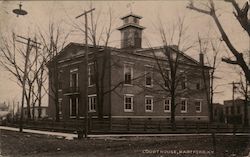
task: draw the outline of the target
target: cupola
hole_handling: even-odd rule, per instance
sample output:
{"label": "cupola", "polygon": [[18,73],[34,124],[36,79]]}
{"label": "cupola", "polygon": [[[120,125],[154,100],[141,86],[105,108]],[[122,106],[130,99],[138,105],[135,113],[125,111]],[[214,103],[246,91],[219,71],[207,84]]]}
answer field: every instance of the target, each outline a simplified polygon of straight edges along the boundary
{"label": "cupola", "polygon": [[123,25],[117,29],[120,30],[121,34],[121,48],[131,48],[135,49],[137,48],[141,48],[142,36],[142,32],[145,27],[144,27],[139,24],[142,17],[134,14],[132,13],[129,14],[123,17],[121,17],[121,20],[123,20]]}

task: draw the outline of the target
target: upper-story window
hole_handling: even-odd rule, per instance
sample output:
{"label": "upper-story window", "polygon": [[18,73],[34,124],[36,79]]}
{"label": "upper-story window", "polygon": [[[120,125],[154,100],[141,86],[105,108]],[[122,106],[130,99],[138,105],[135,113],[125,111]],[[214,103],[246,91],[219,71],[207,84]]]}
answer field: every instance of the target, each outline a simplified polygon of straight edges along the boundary
{"label": "upper-story window", "polygon": [[145,111],[148,112],[152,112],[153,110],[153,97],[151,96],[145,96]]}
{"label": "upper-story window", "polygon": [[171,112],[171,100],[172,99],[168,98],[164,100],[164,112]]}
{"label": "upper-story window", "polygon": [[201,89],[202,80],[200,79],[199,79],[196,84],[196,88],[197,90]]}
{"label": "upper-story window", "polygon": [[62,88],[62,75],[63,71],[61,70],[59,70],[58,77],[58,90],[62,90],[63,86]]}
{"label": "upper-story window", "polygon": [[149,67],[146,67],[145,72],[145,86],[148,87],[152,87],[153,85],[153,69]]}
{"label": "upper-story window", "polygon": [[164,86],[167,87],[170,85],[171,81],[170,82],[171,78],[171,74],[169,69],[165,69],[163,72],[164,82]]}
{"label": "upper-story window", "polygon": [[131,64],[124,64],[124,84],[128,85],[132,85],[133,73],[133,65]]}
{"label": "upper-story window", "polygon": [[196,112],[201,112],[202,108],[202,101],[198,100],[196,101],[195,102],[195,106]]}
{"label": "upper-story window", "polygon": [[181,113],[187,113],[187,99],[181,99]]}
{"label": "upper-story window", "polygon": [[133,22],[137,24],[138,22],[138,20],[135,16],[133,19]]}
{"label": "upper-story window", "polygon": [[95,83],[95,64],[94,63],[90,63],[88,66],[88,86],[93,86]]}
{"label": "upper-story window", "polygon": [[78,87],[78,69],[77,68],[75,69],[70,70],[70,87],[74,88]]}
{"label": "upper-story window", "polygon": [[129,21],[129,19],[127,18],[126,19],[125,17],[124,22],[126,25]]}
{"label": "upper-story window", "polygon": [[88,98],[89,112],[96,112],[96,94],[92,94],[94,95],[89,95]]}
{"label": "upper-story window", "polygon": [[186,89],[187,87],[187,77],[185,76],[183,76],[181,82],[181,89]]}
{"label": "upper-story window", "polygon": [[135,39],[141,38],[140,37],[140,33],[137,31],[135,31],[134,34]]}
{"label": "upper-story window", "polygon": [[127,112],[133,112],[133,101],[134,95],[130,94],[125,94],[124,97],[124,111]]}

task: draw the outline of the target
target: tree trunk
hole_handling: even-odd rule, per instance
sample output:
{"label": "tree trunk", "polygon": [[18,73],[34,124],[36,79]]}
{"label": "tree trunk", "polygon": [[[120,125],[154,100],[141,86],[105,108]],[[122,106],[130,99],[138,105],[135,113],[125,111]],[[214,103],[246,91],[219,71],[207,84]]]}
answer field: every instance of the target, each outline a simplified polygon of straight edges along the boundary
{"label": "tree trunk", "polygon": [[176,129],[175,116],[175,97],[173,94],[171,97],[171,119],[170,119],[172,130],[175,130]]}
{"label": "tree trunk", "polygon": [[42,118],[41,117],[41,104],[42,100],[41,102],[42,98],[41,91],[41,87],[39,84],[39,92],[38,105],[38,119]]}
{"label": "tree trunk", "polygon": [[30,95],[31,97],[30,93],[31,95],[31,90],[29,86],[29,92],[27,96],[27,91],[25,92],[26,98],[26,103],[27,107],[26,105],[27,109],[27,120],[30,120],[31,118],[30,105]]}
{"label": "tree trunk", "polygon": [[[244,120],[244,126],[248,126],[248,120],[249,122],[248,117],[248,98],[247,91],[245,95],[244,108],[244,118],[243,116]],[[247,86],[247,85],[246,84],[246,86]]]}

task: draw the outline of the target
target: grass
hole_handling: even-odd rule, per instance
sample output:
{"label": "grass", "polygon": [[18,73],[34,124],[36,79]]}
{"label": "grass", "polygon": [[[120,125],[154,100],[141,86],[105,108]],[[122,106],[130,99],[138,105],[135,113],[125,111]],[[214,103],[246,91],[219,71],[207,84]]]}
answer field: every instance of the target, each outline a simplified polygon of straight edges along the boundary
{"label": "grass", "polygon": [[[248,155],[250,151],[250,136],[216,136],[216,156],[213,152],[212,138],[209,136],[181,137],[115,137],[95,138],[91,138],[79,140],[68,140],[52,136],[41,135],[8,131],[0,130],[0,140],[1,156],[25,156],[29,157],[34,156],[38,157],[55,156],[70,157],[74,156],[78,157],[105,157],[105,156],[109,157],[113,156],[122,157],[130,156],[129,157],[176,157],[174,156],[183,157],[188,157],[192,156],[196,157],[200,156],[204,157],[208,156],[227,157],[232,156],[239,157]],[[187,151],[194,151],[192,153]]]}

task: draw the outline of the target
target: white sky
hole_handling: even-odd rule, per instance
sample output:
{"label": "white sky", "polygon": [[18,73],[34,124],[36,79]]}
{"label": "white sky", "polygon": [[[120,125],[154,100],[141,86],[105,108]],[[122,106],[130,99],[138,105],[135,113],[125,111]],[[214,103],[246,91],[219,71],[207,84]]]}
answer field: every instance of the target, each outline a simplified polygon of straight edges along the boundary
{"label": "white sky", "polygon": [[[161,42],[157,28],[160,18],[165,27],[169,28],[176,22],[178,17],[185,17],[185,25],[188,26],[187,34],[189,37],[189,44],[197,41],[198,32],[201,37],[207,37],[208,31],[210,37],[214,38],[219,36],[219,34],[213,20],[209,16],[192,11],[186,8],[188,1],[184,0],[175,1],[173,0],[168,0],[164,1],[94,1],[92,6],[96,8],[95,14],[100,13],[100,25],[107,23],[107,16],[108,8],[112,7],[112,15],[116,18],[113,26],[114,30],[110,42],[111,40],[110,46],[120,47],[120,32],[114,29],[121,26],[123,22],[118,18],[131,12],[127,6],[130,2],[132,5],[132,9],[133,13],[142,16],[141,25],[146,27],[143,34],[143,47],[147,47],[146,40],[149,40],[151,45],[156,46],[160,46]],[[72,1],[26,1],[22,2],[23,6],[22,8],[28,11],[28,15],[21,17],[17,17],[11,12],[18,7],[19,1],[0,1],[0,32],[7,36],[13,30],[21,35],[33,37],[32,35],[39,29],[46,31],[50,22],[59,23],[64,30],[66,32],[73,29],[72,24],[72,20],[79,23],[84,18],[75,20],[75,17],[84,11],[89,9],[90,2]],[[225,29],[236,48],[241,51],[245,51],[249,50],[249,38],[247,35],[237,22],[232,13],[232,8],[230,4],[220,1],[216,1],[216,5],[218,9],[219,17]],[[0,102],[13,100],[20,101],[21,90],[16,84],[13,77],[1,69],[0,78]],[[233,81],[237,81],[237,74],[235,74],[234,66],[221,63],[217,75],[222,78],[218,80],[217,79],[216,84],[227,84]],[[217,91],[221,91],[223,92],[215,96],[215,102],[221,102],[226,99],[231,99],[231,94],[232,88],[229,84],[223,87],[219,87]],[[74,32],[70,38],[70,41],[83,42],[85,38],[78,32]],[[198,59],[199,51],[195,48],[186,53],[196,59]],[[220,56],[226,56],[227,54],[224,50],[226,46],[222,45],[221,49]],[[196,4],[205,3],[205,1],[200,1]],[[243,0],[239,2],[245,2]]]}

